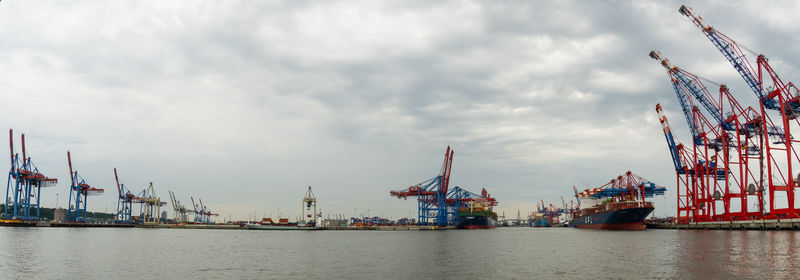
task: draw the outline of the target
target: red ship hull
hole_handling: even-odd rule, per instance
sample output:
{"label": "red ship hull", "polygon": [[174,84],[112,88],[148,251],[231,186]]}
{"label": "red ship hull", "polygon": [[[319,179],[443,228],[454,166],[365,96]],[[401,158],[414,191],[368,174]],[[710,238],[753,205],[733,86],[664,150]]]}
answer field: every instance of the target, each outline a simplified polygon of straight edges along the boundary
{"label": "red ship hull", "polygon": [[460,226],[464,229],[492,229],[497,227],[493,225],[462,225],[464,226]]}
{"label": "red ship hull", "polygon": [[654,209],[651,203],[647,202],[643,203],[629,202],[615,202],[581,210],[572,220],[572,226],[582,229],[628,230],[646,230],[644,220]]}
{"label": "red ship hull", "polygon": [[580,229],[594,229],[617,230],[645,230],[646,228],[645,224],[641,222],[633,222],[629,223],[605,224],[587,224],[576,226]]}

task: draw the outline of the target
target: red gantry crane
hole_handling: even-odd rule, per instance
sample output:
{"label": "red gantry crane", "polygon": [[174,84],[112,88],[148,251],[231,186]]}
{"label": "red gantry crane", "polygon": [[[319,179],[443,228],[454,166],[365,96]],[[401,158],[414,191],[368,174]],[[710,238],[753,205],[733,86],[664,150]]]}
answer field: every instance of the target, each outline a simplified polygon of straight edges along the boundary
{"label": "red gantry crane", "polygon": [[694,185],[695,167],[691,160],[695,158],[691,151],[686,149],[683,143],[676,143],[667,119],[660,104],[656,104],[656,110],[666,139],[667,145],[671,155],[676,174],[677,210],[677,217],[678,223],[685,223],[690,222],[699,210],[699,205],[697,199],[697,194]]}
{"label": "red gantry crane", "polygon": [[[797,151],[800,140],[795,140],[791,134],[792,127],[799,128],[800,120],[797,116],[800,111],[800,90],[791,82],[784,82],[770,64],[767,58],[762,54],[756,54],[756,66],[752,65],[738,43],[718,30],[705,23],[703,19],[687,6],[680,6],[679,12],[691,20],[703,33],[731,64],[757,97],[760,108],[761,118],[764,123],[761,127],[764,135],[780,134],[780,138],[775,141],[765,141],[762,148],[766,167],[766,182],[769,201],[769,212],[764,218],[800,218],[800,211],[796,204],[795,192],[800,180],[800,174],[795,178],[794,172],[800,161],[800,156]],[[769,131],[776,127],[778,131]]]}
{"label": "red gantry crane", "polygon": [[[698,76],[671,64],[669,60],[663,57],[660,52],[653,51],[649,54],[654,59],[658,60],[667,71],[679,96],[683,94],[693,97],[701,103],[708,113],[712,114],[718,124],[714,127],[718,144],[713,146],[717,152],[714,156],[716,166],[720,171],[716,179],[721,183],[714,188],[713,197],[714,201],[721,201],[722,205],[713,204],[714,208],[712,220],[746,220],[759,217],[763,208],[763,197],[761,191],[754,185],[761,183],[760,168],[762,164],[762,159],[759,148],[763,145],[764,138],[761,128],[762,122],[759,113],[751,107],[744,108],[733,96],[724,85],[720,85],[719,98],[711,94]],[[767,131],[773,132],[780,130],[776,128],[771,128]],[[685,219],[679,214],[679,219],[682,223]],[[675,161],[675,156],[673,151],[673,161]],[[726,103],[730,108],[725,109]],[[757,209],[750,210],[750,206]]]}

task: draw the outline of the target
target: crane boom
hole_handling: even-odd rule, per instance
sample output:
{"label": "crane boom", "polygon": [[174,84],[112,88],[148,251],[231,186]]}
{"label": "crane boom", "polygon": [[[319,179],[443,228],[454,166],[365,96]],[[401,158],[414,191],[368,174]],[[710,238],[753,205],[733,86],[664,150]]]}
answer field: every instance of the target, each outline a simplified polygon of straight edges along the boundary
{"label": "crane boom", "polygon": [[74,186],[75,186],[75,177],[73,171],[71,160],[71,156],[69,151],[67,151],[68,159],[68,164],[70,173],[71,185]]}
{"label": "crane boom", "polygon": [[676,172],[682,173],[686,173],[686,166],[682,163],[686,160],[681,157],[679,152],[679,148],[676,144],[670,127],[666,116],[660,104],[656,104],[656,109],[666,140],[673,162]]}
{"label": "crane boom", "polygon": [[781,109],[775,100],[767,97],[763,90],[762,84],[754,73],[753,68],[747,59],[743,51],[735,41],[712,27],[707,25],[700,16],[696,15],[690,7],[683,5],[679,8],[679,12],[690,19],[704,34],[712,43],[732,65],[735,69],[745,81],[753,92],[757,95],[760,101],[764,104],[766,108],[776,110]]}
{"label": "crane boom", "polygon": [[10,150],[10,154],[11,166],[13,170],[14,168],[14,157],[13,138],[13,129],[9,129],[9,138]]}

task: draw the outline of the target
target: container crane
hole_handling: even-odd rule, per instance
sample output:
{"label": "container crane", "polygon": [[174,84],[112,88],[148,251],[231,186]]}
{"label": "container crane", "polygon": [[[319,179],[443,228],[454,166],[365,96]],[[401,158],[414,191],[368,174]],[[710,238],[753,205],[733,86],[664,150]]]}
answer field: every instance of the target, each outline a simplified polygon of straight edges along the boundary
{"label": "container crane", "polygon": [[163,201],[156,195],[153,184],[151,181],[148,186],[145,190],[140,200],[144,208],[142,215],[142,222],[148,222],[159,223],[160,221],[161,206],[167,205],[167,202]]}
{"label": "container crane", "polygon": [[194,202],[193,197],[190,196],[190,198],[192,202],[194,213],[194,220],[192,220],[196,223],[202,223],[204,219],[203,218],[204,213],[201,207],[199,211],[198,209],[198,205]]}
{"label": "container crane", "polygon": [[[779,123],[783,128],[780,132],[780,139],[776,141],[765,141],[763,148],[766,162],[766,181],[769,197],[769,214],[764,218],[800,218],[800,211],[795,204],[795,192],[800,180],[800,174],[795,178],[794,172],[795,166],[800,165],[800,157],[797,145],[800,140],[795,140],[791,134],[791,126],[800,127],[800,118],[796,118],[800,110],[800,90],[791,82],[784,82],[770,64],[767,58],[762,54],[757,55],[755,67],[750,63],[738,43],[709,25],[689,7],[682,5],[679,9],[680,13],[690,19],[703,33],[731,64],[758,98],[761,109],[761,119],[766,123],[762,127],[764,135],[771,135],[770,127],[780,127],[774,123]],[[786,195],[785,208],[779,208],[776,204],[778,193]]]}
{"label": "container crane", "polygon": [[[725,163],[719,153],[725,146],[727,135],[722,123],[714,124],[706,118],[702,111],[694,105],[695,98],[706,99],[704,93],[698,89],[698,86],[691,84],[687,86],[686,80],[678,77],[680,71],[657,51],[650,51],[649,56],[660,63],[666,70],[688,123],[693,140],[692,159],[692,172],[689,177],[691,181],[683,187],[687,190],[683,194],[692,194],[687,198],[692,201],[687,204],[691,208],[692,216],[680,220],[705,221],[712,220],[717,214],[716,200],[722,200],[723,188],[727,173],[725,169],[718,168],[720,162]],[[713,109],[714,104],[707,100],[703,102]]]}
{"label": "container crane", "polygon": [[[694,187],[694,178],[696,171],[691,161],[695,156],[684,147],[683,143],[674,144],[676,143],[667,119],[660,104],[656,104],[656,109],[666,140],[668,148],[671,154],[676,173],[677,211],[677,219],[679,223],[686,223],[692,221],[695,216],[699,214],[699,205],[696,199],[698,195]],[[577,197],[577,190],[575,191]]]}
{"label": "container crane", "polygon": [[614,178],[604,185],[597,188],[587,188],[576,196],[582,198],[603,199],[628,200],[633,200],[639,202],[645,202],[647,198],[665,194],[666,188],[655,184],[644,178],[629,171],[624,174]]}
{"label": "container crane", "polygon": [[133,214],[132,216],[133,203],[137,203],[140,199],[137,196],[130,192],[130,190],[125,188],[124,184],[120,184],[118,177],[117,169],[114,167],[114,173],[116,184],[118,189],[117,210],[115,217],[115,223],[124,224],[128,224],[133,223]]}
{"label": "container crane", "polygon": [[449,182],[450,170],[452,166],[452,159],[455,152],[448,146],[445,153],[445,157],[439,175],[403,190],[397,191],[390,191],[390,195],[399,198],[405,198],[411,196],[418,196],[418,223],[421,225],[427,224],[431,218],[436,218],[436,225],[443,226],[449,225],[446,201],[447,185]]}
{"label": "container crane", "polygon": [[46,187],[51,187],[57,185],[57,179],[48,177],[41,173],[30,157],[26,154],[25,135],[21,134],[22,157],[15,152],[13,142],[13,129],[9,129],[10,158],[10,168],[6,193],[5,212],[5,219],[21,221],[37,221],[40,217],[40,200],[41,188]]}
{"label": "container crane", "polygon": [[204,219],[204,223],[206,223],[208,224],[212,223],[211,218],[213,216],[218,216],[219,214],[212,213],[204,204],[202,201],[202,199],[199,199],[199,200],[201,207],[201,211],[203,215]]}
{"label": "container crane", "polygon": [[169,191],[170,198],[172,203],[174,212],[173,215],[174,218],[176,223],[181,223],[186,222],[188,221],[188,217],[187,213],[192,212],[180,203],[176,198],[173,191]]}
{"label": "container crane", "polygon": [[448,146],[445,153],[445,157],[439,175],[402,190],[396,190],[390,191],[390,195],[394,197],[406,199],[409,197],[417,197],[418,203],[418,217],[417,221],[419,225],[426,225],[435,220],[435,224],[441,227],[455,224],[459,209],[466,207],[469,202],[479,202],[486,203],[490,209],[497,205],[497,201],[489,195],[485,188],[482,190],[481,194],[472,193],[460,187],[449,188],[449,184],[451,173],[454,151]]}
{"label": "container crane", "polygon": [[[317,201],[311,189],[311,186],[308,186],[308,189],[302,201],[301,210],[302,219],[306,221],[311,223],[315,223],[317,218]],[[313,206],[313,212],[311,211]]]}
{"label": "container crane", "polygon": [[[699,76],[673,65],[657,51],[651,51],[650,56],[659,61],[667,70],[673,82],[678,81],[687,92],[696,100],[700,100],[708,111],[714,115],[719,124],[717,134],[718,139],[715,144],[715,149],[723,153],[719,155],[715,155],[715,159],[721,157],[718,163],[719,169],[717,178],[721,183],[721,189],[716,189],[714,195],[716,200],[720,200],[724,203],[722,213],[712,218],[716,220],[738,220],[755,218],[760,217],[763,203],[763,194],[754,184],[761,184],[760,169],[751,168],[751,162],[760,167],[763,161],[760,152],[760,148],[763,144],[763,135],[760,127],[762,123],[759,113],[751,107],[744,108],[733,96],[725,85],[720,85],[719,101],[709,92]],[[748,210],[751,201],[757,201],[758,209],[752,211]],[[769,126],[767,131],[775,133],[781,129]],[[731,208],[734,201],[738,201],[738,211]],[[725,112],[726,101],[730,108]]]}
{"label": "container crane", "polygon": [[71,179],[68,214],[68,220],[71,222],[86,222],[87,218],[87,204],[88,196],[100,195],[104,193],[104,189],[93,187],[86,183],[83,177],[79,175],[78,171],[73,169],[71,161],[71,155],[69,151],[67,151],[69,171]]}

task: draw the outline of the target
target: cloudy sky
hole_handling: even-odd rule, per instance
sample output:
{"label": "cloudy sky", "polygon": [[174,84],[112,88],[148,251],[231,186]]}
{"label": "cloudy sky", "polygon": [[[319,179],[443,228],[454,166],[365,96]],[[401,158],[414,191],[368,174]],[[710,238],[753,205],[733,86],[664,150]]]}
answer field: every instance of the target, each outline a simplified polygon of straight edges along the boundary
{"label": "cloudy sky", "polygon": [[[497,210],[514,217],[518,208],[524,216],[540,199],[552,204],[571,197],[572,187],[598,186],[629,170],[669,188],[668,196],[656,199],[658,216],[674,215],[674,172],[653,106],[662,102],[680,141],[688,142],[688,130],[663,69],[646,55],[657,48],[675,64],[710,79],[728,84],[746,105],[756,101],[737,74],[689,20],[676,11],[683,2],[667,1],[436,1],[96,1],[33,1],[3,0],[0,7],[0,127],[26,133],[30,154],[43,172],[61,181],[55,188],[42,190],[44,206],[66,205],[68,190],[67,150],[72,151],[74,168],[92,185],[106,188],[105,195],[89,198],[90,210],[113,209],[116,195],[112,168],[118,168],[122,182],[137,192],[152,182],[164,200],[172,189],[187,206],[191,195],[225,217],[246,218],[250,213],[297,216],[306,186],[312,186],[324,212],[400,217],[415,211],[416,202],[390,198],[388,190],[404,188],[437,175],[447,145],[455,149],[452,183],[477,192],[484,186],[501,202]],[[793,16],[800,12],[800,4],[793,1],[710,2],[688,3],[709,23],[749,48],[769,55],[771,64],[789,81],[800,77],[797,26]]]}

